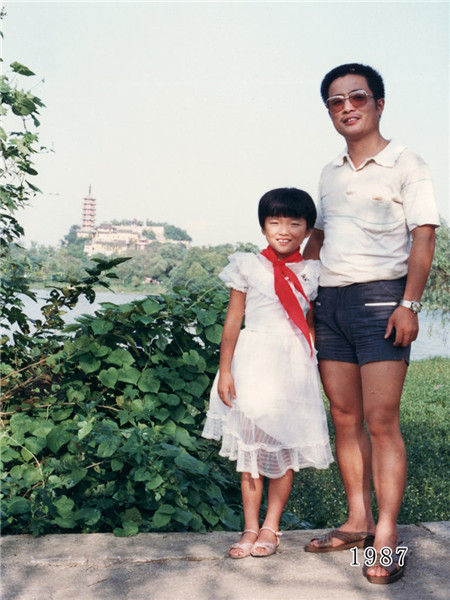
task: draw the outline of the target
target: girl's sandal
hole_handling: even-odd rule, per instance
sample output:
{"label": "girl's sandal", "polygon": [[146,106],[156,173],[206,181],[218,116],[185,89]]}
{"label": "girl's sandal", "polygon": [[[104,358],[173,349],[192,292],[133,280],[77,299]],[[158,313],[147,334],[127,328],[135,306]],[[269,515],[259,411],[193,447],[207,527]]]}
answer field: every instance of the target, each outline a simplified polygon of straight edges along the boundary
{"label": "girl's sandal", "polygon": [[[250,553],[254,557],[266,557],[275,554],[280,543],[279,538],[282,534],[279,530],[278,532],[271,528],[272,527],[264,526],[260,528],[260,531],[264,530],[268,530],[272,532],[276,537],[276,543],[262,542],[257,541],[254,543]],[[262,549],[266,551],[264,553],[256,552],[257,549]]]}
{"label": "girl's sandal", "polygon": [[[237,542],[232,545],[229,550],[228,554],[230,558],[235,559],[239,559],[247,557],[250,555],[254,542]],[[246,533],[252,533],[258,536],[258,532],[252,529],[246,529],[240,534],[242,535]],[[237,554],[233,554],[230,552],[234,549],[242,550],[242,553]]]}

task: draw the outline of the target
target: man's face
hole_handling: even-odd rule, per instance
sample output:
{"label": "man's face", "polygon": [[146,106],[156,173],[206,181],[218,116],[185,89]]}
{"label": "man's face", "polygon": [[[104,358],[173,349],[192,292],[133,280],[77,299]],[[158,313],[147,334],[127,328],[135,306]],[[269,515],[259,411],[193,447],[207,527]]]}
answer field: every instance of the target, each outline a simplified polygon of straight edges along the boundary
{"label": "man's face", "polygon": [[[379,133],[379,120],[384,108],[384,98],[377,101],[372,97],[369,97],[365,105],[358,108],[354,107],[349,99],[345,100],[341,109],[337,112],[329,111],[333,124],[336,129],[346,140],[355,141],[362,139],[375,133]],[[363,90],[371,96],[373,95],[368,85],[366,78],[360,75],[349,74],[335,79],[331,84],[329,88],[328,97],[339,95],[346,97],[352,92],[359,90]]]}

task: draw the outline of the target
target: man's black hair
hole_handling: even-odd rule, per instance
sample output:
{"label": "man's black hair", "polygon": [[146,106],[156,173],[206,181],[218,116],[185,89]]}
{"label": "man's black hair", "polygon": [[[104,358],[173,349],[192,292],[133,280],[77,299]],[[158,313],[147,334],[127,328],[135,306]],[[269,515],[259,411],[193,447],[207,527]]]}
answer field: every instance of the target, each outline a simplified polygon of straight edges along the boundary
{"label": "man's black hair", "polygon": [[323,102],[325,103],[329,96],[329,88],[332,82],[336,79],[351,74],[360,75],[366,78],[369,87],[374,97],[375,101],[385,97],[384,83],[382,77],[376,70],[369,66],[357,63],[349,63],[334,68],[326,74],[322,81],[320,91]]}

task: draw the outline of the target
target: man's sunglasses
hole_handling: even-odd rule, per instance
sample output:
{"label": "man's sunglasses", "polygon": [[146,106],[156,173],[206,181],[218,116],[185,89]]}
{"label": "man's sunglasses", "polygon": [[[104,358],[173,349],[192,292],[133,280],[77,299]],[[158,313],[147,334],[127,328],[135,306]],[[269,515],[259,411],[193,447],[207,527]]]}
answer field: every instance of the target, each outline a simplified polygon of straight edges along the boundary
{"label": "man's sunglasses", "polygon": [[367,104],[368,98],[373,98],[373,96],[368,94],[365,90],[356,90],[351,92],[348,96],[338,95],[332,96],[327,99],[325,104],[330,112],[335,113],[340,112],[344,108],[345,100],[349,100],[353,108],[360,108]]}

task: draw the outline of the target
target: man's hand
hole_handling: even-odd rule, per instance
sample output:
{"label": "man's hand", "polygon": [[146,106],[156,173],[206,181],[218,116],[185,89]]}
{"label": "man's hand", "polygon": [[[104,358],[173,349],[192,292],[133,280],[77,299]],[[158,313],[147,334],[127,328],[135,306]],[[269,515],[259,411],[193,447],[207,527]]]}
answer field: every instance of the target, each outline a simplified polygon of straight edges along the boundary
{"label": "man's hand", "polygon": [[218,393],[220,398],[224,404],[231,408],[232,406],[230,398],[235,399],[236,395],[234,380],[230,372],[220,373],[218,383]]}
{"label": "man's hand", "polygon": [[418,318],[417,314],[413,313],[410,309],[402,306],[399,306],[392,314],[388,322],[385,335],[385,339],[389,338],[394,330],[395,332],[395,339],[393,343],[394,346],[407,346],[417,338],[419,329]]}

